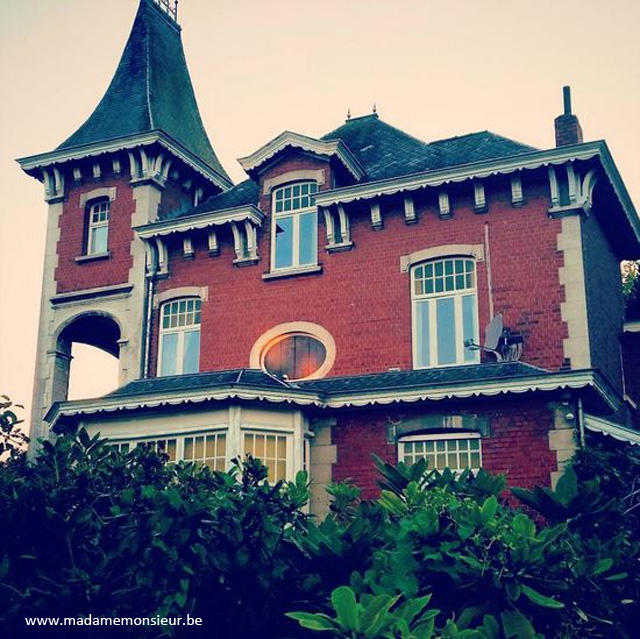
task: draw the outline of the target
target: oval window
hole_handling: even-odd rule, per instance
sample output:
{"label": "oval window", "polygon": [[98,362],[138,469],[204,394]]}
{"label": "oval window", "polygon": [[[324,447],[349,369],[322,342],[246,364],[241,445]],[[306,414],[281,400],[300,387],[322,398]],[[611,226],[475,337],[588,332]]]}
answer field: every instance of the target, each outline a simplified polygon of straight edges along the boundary
{"label": "oval window", "polygon": [[304,379],[313,375],[323,366],[327,357],[327,352],[323,343],[318,339],[312,336],[303,334],[284,334],[266,346],[263,357],[263,367],[268,373],[292,380]]}

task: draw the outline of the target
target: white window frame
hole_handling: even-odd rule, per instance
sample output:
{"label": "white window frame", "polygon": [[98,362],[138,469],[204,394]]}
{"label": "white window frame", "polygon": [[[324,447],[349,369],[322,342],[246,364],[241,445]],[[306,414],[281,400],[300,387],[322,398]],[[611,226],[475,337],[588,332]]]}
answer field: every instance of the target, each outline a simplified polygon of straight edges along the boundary
{"label": "white window frame", "polygon": [[[447,255],[433,259],[412,264],[410,271],[411,301],[412,313],[412,352],[414,369],[420,369],[446,367],[476,364],[480,362],[480,354],[478,350],[473,351],[464,347],[464,340],[463,296],[473,295],[475,299],[474,330],[473,340],[477,343],[479,338],[477,279],[477,263],[475,259],[467,255]],[[447,291],[418,294],[416,290],[416,270],[431,264],[435,272],[436,264],[443,263],[443,273],[447,262],[454,262],[454,272],[453,276],[455,284],[455,264],[456,260],[473,263],[473,286]],[[438,363],[438,337],[436,308],[437,300],[452,298],[454,302],[454,314],[456,341],[456,356],[454,362],[446,363]],[[429,345],[430,357],[429,362],[420,362],[418,345],[419,330],[417,309],[419,304],[427,304],[429,312]]]}
{"label": "white window frame", "polygon": [[[470,467],[470,470],[475,473],[482,467],[482,438],[479,432],[459,431],[461,432],[443,433],[425,433],[414,435],[409,435],[402,437],[398,440],[398,461],[404,461],[405,457],[405,444],[434,442],[435,443],[445,441],[445,449],[444,454],[448,455],[454,451],[459,461],[459,450],[453,451],[449,451],[446,447],[446,443],[455,440],[478,440],[479,444],[479,450],[477,451],[479,455],[480,463],[477,467]],[[455,468],[451,468],[452,472],[461,473],[467,468],[459,466]],[[429,470],[433,470],[437,466],[429,464]],[[426,458],[426,452],[422,457]],[[471,455],[471,451],[469,451],[469,458]]]}
{"label": "white window frame", "polygon": [[[276,212],[276,206],[278,193],[283,193],[283,202],[286,189],[292,189],[297,186],[308,185],[313,185],[316,190],[309,194],[309,198],[314,200],[314,196],[317,192],[317,182],[312,180],[303,180],[280,185],[272,190],[271,197],[272,224],[271,229],[271,271],[280,273],[290,271],[305,270],[318,264],[318,211],[316,203],[306,207],[293,208],[287,211]],[[292,265],[276,267],[276,231],[279,220],[292,217],[293,226]],[[315,216],[315,235],[314,260],[308,263],[300,263],[300,220],[302,216],[312,212]],[[293,200],[293,194],[290,199]]]}
{"label": "white window frame", "polygon": [[[224,467],[220,470],[229,470],[232,465],[230,460],[238,456],[243,462],[245,458],[245,435],[250,435],[266,437],[271,436],[284,438],[286,447],[285,476],[277,478],[292,482],[297,471],[296,466],[303,470],[305,453],[302,448],[299,454],[295,456],[295,433],[290,429],[284,429],[255,425],[243,424],[239,428],[225,427],[220,426],[177,433],[167,432],[135,438],[131,437],[125,437],[109,438],[109,445],[119,451],[126,453],[143,444],[157,445],[159,441],[167,442],[176,441],[175,454],[175,460],[171,460],[172,463],[182,461],[203,463],[205,459],[185,459],[185,439],[204,437],[206,447],[206,437],[225,435],[225,456]],[[307,446],[307,440],[303,437],[300,443],[303,447]],[[259,458],[266,465],[268,460]],[[308,449],[306,452],[308,460]],[[298,456],[302,459],[297,460]]]}
{"label": "white window frame", "polygon": [[[158,377],[184,374],[185,336],[187,332],[194,332],[196,326],[201,337],[201,304],[202,300],[198,297],[190,297],[186,298],[177,298],[166,301],[160,307],[159,317],[157,375]],[[200,322],[173,327],[164,327],[165,309],[182,302],[192,302],[199,303],[199,307],[194,309],[194,314],[197,312],[200,316]],[[171,334],[177,334],[177,338],[175,371],[171,373],[163,374],[164,341],[164,337]],[[194,373],[199,372],[200,366],[200,350],[198,356],[197,369]]]}
{"label": "white window frame", "polygon": [[[87,240],[87,255],[101,255],[108,252],[110,213],[110,199],[100,199],[100,200],[89,202],[88,215]],[[99,230],[106,228],[106,240],[104,250],[95,250],[95,236]],[[98,219],[98,221],[94,221],[94,214],[101,218],[103,213],[107,213],[104,219]]]}

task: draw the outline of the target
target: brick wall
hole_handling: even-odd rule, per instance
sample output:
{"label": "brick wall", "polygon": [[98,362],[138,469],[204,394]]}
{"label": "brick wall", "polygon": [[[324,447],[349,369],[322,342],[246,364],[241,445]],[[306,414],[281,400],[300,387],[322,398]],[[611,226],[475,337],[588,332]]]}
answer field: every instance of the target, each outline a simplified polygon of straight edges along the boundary
{"label": "brick wall", "polygon": [[624,316],[624,302],[622,291],[620,264],[603,232],[598,218],[602,215],[606,215],[607,211],[596,207],[590,216],[582,219],[582,233],[588,324],[592,367],[599,369],[613,386],[621,393],[622,389],[620,340],[622,332]]}
{"label": "brick wall", "polygon": [[[128,176],[115,176],[107,172],[100,180],[87,179],[80,185],[76,186],[71,183],[59,222],[60,236],[57,248],[58,264],[56,271],[57,293],[62,293],[126,283],[132,263],[132,259],[130,251],[133,234],[131,227],[131,218],[135,208]],[[80,196],[95,189],[116,187],[116,199],[110,204],[109,219],[108,250],[112,253],[109,258],[85,261],[78,263],[75,259],[86,254],[86,248],[88,224],[86,206],[80,206]]]}
{"label": "brick wall", "polygon": [[[220,232],[220,256],[208,256],[205,233],[193,234],[195,260],[185,261],[181,256],[181,240],[169,240],[171,276],[157,284],[158,293],[181,286],[209,286],[209,300],[203,304],[201,360],[201,371],[248,366],[251,347],[264,332],[277,324],[294,321],[308,321],[322,325],[335,337],[337,354],[331,376],[383,371],[391,367],[412,369],[410,275],[400,271],[400,256],[431,247],[448,244],[484,244],[485,224],[489,226],[495,311],[504,313],[505,325],[525,336],[523,361],[555,371],[563,365],[562,340],[567,334],[559,313],[564,291],[558,281],[558,269],[562,264],[562,254],[556,250],[561,221],[548,219],[548,187],[543,174],[538,182],[529,178],[524,180],[525,206],[512,207],[508,179],[496,178],[485,182],[490,211],[483,215],[474,213],[471,185],[465,184],[451,190],[453,218],[444,220],[438,218],[437,191],[430,190],[415,195],[418,224],[406,225],[401,198],[382,198],[383,230],[373,231],[366,203],[347,204],[355,249],[345,252],[327,255],[325,221],[319,216],[319,259],[323,273],[264,281],[261,276],[269,271],[270,219],[266,218],[258,232],[260,264],[241,268],[235,267],[232,237],[227,228]],[[487,280],[487,261],[477,264],[480,337],[484,339],[484,327],[490,319]],[[263,177],[267,179],[291,170],[327,168],[328,164],[304,157],[274,165]],[[270,209],[269,196],[261,196],[261,207],[268,216]]]}
{"label": "brick wall", "polygon": [[523,398],[519,400],[494,400],[490,402],[469,402],[462,405],[449,404],[427,405],[420,409],[360,410],[337,415],[337,423],[332,429],[332,442],[337,446],[337,460],[333,468],[333,481],[351,479],[363,489],[363,497],[368,498],[376,496],[379,490],[376,482],[379,476],[373,464],[372,453],[391,463],[397,463],[397,444],[387,442],[387,424],[402,419],[408,419],[427,414],[456,414],[464,411],[487,417],[490,424],[490,436],[482,439],[483,467],[489,472],[506,475],[509,486],[533,487],[534,485],[549,486],[551,481],[551,473],[557,469],[557,454],[549,449],[549,431],[554,425],[554,415],[546,400]]}

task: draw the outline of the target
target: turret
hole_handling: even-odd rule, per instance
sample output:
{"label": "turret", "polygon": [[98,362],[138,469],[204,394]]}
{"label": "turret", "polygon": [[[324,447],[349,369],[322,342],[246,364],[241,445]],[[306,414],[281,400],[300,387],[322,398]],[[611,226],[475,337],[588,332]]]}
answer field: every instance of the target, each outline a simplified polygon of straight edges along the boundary
{"label": "turret", "polygon": [[77,342],[93,345],[119,358],[119,382],[123,384],[144,375],[147,352],[146,326],[148,285],[147,270],[154,257],[132,229],[194,205],[206,197],[228,190],[233,184],[218,159],[203,126],[186,63],[177,16],[177,3],[161,0],[141,0],[127,44],[108,89],[90,117],[54,151],[17,160],[25,172],[43,183],[49,209],[31,433],[33,441],[45,435],[42,417],[53,402],[67,398],[72,343]]}

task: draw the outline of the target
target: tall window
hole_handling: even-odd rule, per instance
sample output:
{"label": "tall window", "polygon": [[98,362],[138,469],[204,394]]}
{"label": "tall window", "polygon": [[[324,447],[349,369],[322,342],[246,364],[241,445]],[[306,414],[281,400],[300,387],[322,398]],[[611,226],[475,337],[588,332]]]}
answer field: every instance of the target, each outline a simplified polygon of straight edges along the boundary
{"label": "tall window", "polygon": [[439,434],[408,436],[399,441],[399,460],[411,465],[424,457],[428,462],[428,468],[441,471],[448,467],[453,471],[460,472],[468,468],[474,471],[479,470],[482,464],[481,451],[481,440],[478,433],[443,433]]}
{"label": "tall window", "polygon": [[421,368],[476,363],[480,360],[478,352],[465,348],[464,341],[472,338],[477,344],[478,333],[476,279],[475,260],[460,258],[447,258],[416,265],[412,270],[413,341],[414,357],[414,367]]}
{"label": "tall window", "polygon": [[201,300],[197,298],[191,298],[167,302],[161,308],[160,331],[160,358],[159,375],[164,376],[199,372],[201,309]]}
{"label": "tall window", "polygon": [[317,212],[314,195],[317,191],[317,184],[313,182],[301,182],[278,188],[273,193],[272,210],[273,214],[272,261],[273,269],[293,269],[317,264]]}
{"label": "tall window", "polygon": [[87,243],[87,254],[92,255],[106,253],[108,249],[109,208],[110,204],[109,200],[101,200],[91,205],[89,209],[89,221]]}

